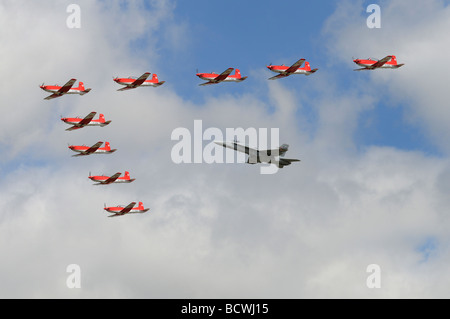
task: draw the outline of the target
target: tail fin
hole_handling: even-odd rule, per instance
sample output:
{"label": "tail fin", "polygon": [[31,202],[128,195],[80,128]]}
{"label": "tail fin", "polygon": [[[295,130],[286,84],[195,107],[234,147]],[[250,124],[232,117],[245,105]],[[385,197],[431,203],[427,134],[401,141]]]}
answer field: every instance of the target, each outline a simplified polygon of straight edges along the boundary
{"label": "tail fin", "polygon": [[104,114],[100,114],[99,117],[99,122],[101,123],[105,123],[105,119]]}
{"label": "tail fin", "polygon": [[143,203],[141,202],[139,202],[138,210],[139,209],[144,209]]}
{"label": "tail fin", "polygon": [[125,175],[124,176],[126,179],[130,179],[130,175],[128,171],[125,171]]}
{"label": "tail fin", "polygon": [[110,143],[109,142],[105,142],[105,150],[109,150],[107,151],[111,150]]}
{"label": "tail fin", "polygon": [[305,64],[305,70],[307,71],[311,71],[310,63],[306,61]]}
{"label": "tail fin", "polygon": [[157,74],[153,74],[152,78],[152,82],[158,83],[159,82]]}
{"label": "tail fin", "polygon": [[398,64],[397,60],[395,55],[392,55],[391,58],[391,62],[393,62],[393,65],[397,67],[398,68],[404,65],[405,64]]}
{"label": "tail fin", "polygon": [[83,82],[79,82],[79,87],[78,87],[81,91],[85,91],[85,87]]}
{"label": "tail fin", "polygon": [[310,63],[306,61],[305,64],[305,71],[307,71],[306,75],[309,75],[314,73],[318,70],[317,68],[313,69],[311,69],[310,64]]}
{"label": "tail fin", "polygon": [[289,145],[287,144],[282,144],[279,148],[279,154],[280,156],[284,156],[287,151],[288,151],[289,147]]}
{"label": "tail fin", "polygon": [[242,77],[239,69],[236,69],[235,72],[236,77],[237,75],[237,80],[239,81],[243,81],[248,78],[247,76],[243,77]]}

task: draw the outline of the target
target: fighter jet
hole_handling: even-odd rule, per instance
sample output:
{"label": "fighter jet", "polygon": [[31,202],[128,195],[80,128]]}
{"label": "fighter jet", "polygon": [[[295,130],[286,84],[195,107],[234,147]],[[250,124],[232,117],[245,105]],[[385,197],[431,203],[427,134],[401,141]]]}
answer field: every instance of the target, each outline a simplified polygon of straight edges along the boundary
{"label": "fighter jet", "polygon": [[218,145],[235,150],[241,152],[248,154],[247,164],[265,163],[274,164],[279,168],[282,168],[289,165],[293,162],[297,162],[301,160],[297,159],[288,159],[283,157],[288,150],[289,146],[288,144],[282,144],[279,148],[270,150],[259,150],[251,148],[246,145],[242,144],[236,140],[232,142],[222,141],[213,141]]}

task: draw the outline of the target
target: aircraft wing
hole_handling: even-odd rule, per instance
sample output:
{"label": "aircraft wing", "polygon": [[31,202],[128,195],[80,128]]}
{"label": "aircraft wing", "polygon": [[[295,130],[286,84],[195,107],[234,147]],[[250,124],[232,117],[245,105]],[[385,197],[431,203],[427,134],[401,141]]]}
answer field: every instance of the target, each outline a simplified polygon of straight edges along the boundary
{"label": "aircraft wing", "polygon": [[115,217],[122,216],[130,212],[133,207],[135,206],[136,202],[132,202],[121,210],[121,211],[107,217]]}
{"label": "aircraft wing", "polygon": [[284,72],[289,74],[294,72],[299,68],[300,68],[303,63],[304,63],[305,59],[301,58],[303,59],[300,59],[296,62]]}
{"label": "aircraft wing", "polygon": [[43,99],[47,100],[50,100],[61,96],[63,95],[55,93],[51,95]]}
{"label": "aircraft wing", "polygon": [[208,85],[217,84],[218,82],[209,81],[204,83],[199,84],[199,86],[204,86]]}
{"label": "aircraft wing", "polygon": [[229,68],[223,72],[214,79],[209,82],[218,83],[226,79],[231,73],[234,69],[235,68]]}
{"label": "aircraft wing", "polygon": [[50,100],[61,96],[66,93],[71,89],[73,85],[76,81],[76,79],[72,79],[70,80],[56,92],[49,96],[43,99],[47,100]]}
{"label": "aircraft wing", "polygon": [[245,145],[238,144],[234,144],[234,148],[232,148],[236,151],[242,152],[248,155],[257,155],[259,150],[251,148]]}
{"label": "aircraft wing", "polygon": [[298,162],[301,160],[297,159],[292,159],[280,158],[278,162],[277,160],[277,163],[276,163],[279,168],[284,168],[282,167],[287,166],[289,165],[293,162]]}
{"label": "aircraft wing", "polygon": [[121,88],[116,91],[124,91],[132,89],[133,89],[137,88],[133,86],[128,86]]}
{"label": "aircraft wing", "polygon": [[372,65],[367,68],[372,69],[378,68],[382,66],[386,63],[391,60],[392,56],[389,55],[382,59],[378,61]]}
{"label": "aircraft wing", "polygon": [[275,76],[274,76],[268,79],[270,80],[274,80],[282,78],[289,76],[289,74],[279,74]]}
{"label": "aircraft wing", "polygon": [[58,90],[58,93],[61,94],[67,93],[72,87],[76,81],[76,79],[72,79],[70,80],[63,86]]}
{"label": "aircraft wing", "polygon": [[119,172],[113,175],[103,182],[101,183],[104,184],[110,184],[114,182],[120,177],[121,173]]}
{"label": "aircraft wing", "polygon": [[136,202],[133,202],[131,203],[125,207],[117,214],[122,215],[129,213],[134,206],[135,206]]}
{"label": "aircraft wing", "polygon": [[82,128],[83,127],[90,123],[96,114],[96,112],[91,112],[83,119],[77,124],[67,129],[66,130],[66,131],[70,131]]}
{"label": "aircraft wing", "polygon": [[103,142],[100,141],[98,142],[82,153],[85,155],[88,155],[93,153],[97,151],[103,143]]}
{"label": "aircraft wing", "polygon": [[148,72],[146,72],[137,79],[130,85],[133,87],[137,87],[143,84],[147,79],[150,75],[150,73]]}
{"label": "aircraft wing", "polygon": [[83,119],[77,124],[80,125],[84,126],[90,123],[96,114],[96,112],[92,112],[90,113]]}

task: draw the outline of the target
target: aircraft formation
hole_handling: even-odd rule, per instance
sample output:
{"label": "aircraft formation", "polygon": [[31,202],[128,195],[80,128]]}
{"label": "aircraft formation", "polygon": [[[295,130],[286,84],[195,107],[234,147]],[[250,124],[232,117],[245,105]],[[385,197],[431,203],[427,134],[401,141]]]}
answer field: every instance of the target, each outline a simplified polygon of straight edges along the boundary
{"label": "aircraft formation", "polygon": [[[294,162],[299,162],[299,159],[289,159],[284,157],[289,148],[289,144],[282,144],[279,148],[270,150],[260,150],[252,148],[236,140],[232,142],[222,141],[215,141],[216,144],[248,155],[247,164],[266,163],[274,164],[279,168],[290,165]],[[302,74],[308,76],[315,73],[318,69],[311,69],[309,62],[302,58],[290,66],[283,65],[267,65],[269,70],[278,74],[267,80],[276,80],[296,74]],[[114,82],[125,87],[116,90],[123,91],[144,87],[159,87],[166,81],[159,81],[157,74],[153,74],[152,78],[148,79],[152,73],[147,72],[139,77],[113,78]],[[67,94],[78,94],[82,96],[90,92],[91,88],[86,89],[83,82],[79,82],[78,87],[74,88],[76,79],[70,79],[64,86],[40,84],[41,89],[52,94],[43,99],[50,100],[61,97]],[[216,84],[223,82],[242,82],[249,77],[242,76],[239,69],[229,68],[219,74],[214,72],[208,73],[195,73],[198,77],[206,82],[199,84],[201,86]],[[94,119],[97,113],[93,111],[83,118],[77,117],[60,117],[64,123],[71,125],[66,131],[78,130],[88,126],[98,126],[103,127],[110,124],[111,120],[106,121],[104,114],[99,114],[99,119]],[[373,58],[361,59],[353,59],[354,63],[361,67],[353,71],[384,69],[397,69],[404,65],[397,62],[396,56],[389,55],[379,60]],[[109,142],[100,141],[91,146],[81,145],[68,145],[69,149],[77,153],[71,157],[88,156],[94,154],[113,154],[117,149],[112,149]],[[141,214],[150,211],[140,201],[136,207],[136,202],[132,202],[125,206],[103,207],[106,212],[111,213],[108,217],[117,217],[129,214]],[[137,179],[130,177],[130,173],[126,170],[123,177],[120,171],[111,176],[93,176],[89,175],[89,179],[97,185],[108,185],[118,183],[131,183]]]}

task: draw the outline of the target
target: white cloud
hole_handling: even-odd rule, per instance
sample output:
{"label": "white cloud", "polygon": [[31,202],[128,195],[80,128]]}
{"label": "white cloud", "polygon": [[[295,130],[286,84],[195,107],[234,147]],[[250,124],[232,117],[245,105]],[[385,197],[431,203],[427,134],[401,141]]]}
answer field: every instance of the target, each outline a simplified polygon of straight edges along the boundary
{"label": "white cloud", "polygon": [[[441,1],[417,1],[385,1],[380,3],[382,25],[380,29],[369,29],[366,25],[366,19],[368,15],[361,1],[357,3],[348,1],[340,2],[335,13],[327,20],[323,32],[326,37],[330,55],[334,57],[334,63],[343,63],[349,67],[356,67],[351,61],[351,57],[365,58],[371,56],[381,58],[390,54],[396,55],[399,63],[406,63],[403,67],[395,72],[391,70],[382,70],[368,74],[355,74],[359,81],[366,84],[362,89],[370,92],[374,95],[381,95],[396,103],[400,103],[404,109],[405,119],[423,131],[428,138],[429,142],[447,154],[449,150],[447,142],[450,134],[449,125],[450,112],[446,102],[450,98],[446,83],[448,74],[450,70],[448,64],[440,62],[446,60],[450,47],[447,31],[450,26],[450,7]],[[369,79],[369,83],[362,79]]]}
{"label": "white cloud", "polygon": [[[0,182],[0,255],[5,256],[0,267],[1,297],[122,298],[279,298],[338,297],[447,297],[448,221],[445,211],[449,204],[446,193],[450,168],[448,158],[430,158],[418,152],[407,152],[385,147],[370,147],[362,152],[355,150],[352,138],[360,112],[372,108],[377,98],[371,91],[362,93],[357,87],[345,93],[329,87],[333,75],[326,74],[314,90],[323,94],[316,98],[318,125],[313,135],[307,119],[300,112],[310,93],[302,95],[283,86],[282,82],[265,81],[268,101],[253,93],[205,95],[205,101],[201,106],[177,96],[170,85],[119,93],[111,75],[137,75],[142,69],[157,68],[158,50],[147,40],[145,53],[133,52],[130,42],[146,37],[156,37],[166,16],[171,20],[173,7],[169,1],[144,11],[141,2],[133,2],[124,12],[119,1],[111,3],[107,8],[95,2],[81,2],[83,24],[80,31],[65,28],[65,6],[51,1],[29,7],[19,0],[0,5],[0,31],[4,43],[0,56],[12,62],[0,66],[0,71],[13,77],[0,99],[10,117],[0,119],[0,140],[7,152]],[[178,127],[192,128],[195,119],[202,119],[204,127],[279,127],[281,140],[292,145],[288,155],[303,160],[272,175],[259,175],[259,165],[191,164],[174,164],[170,158],[172,130]],[[43,81],[62,81],[75,75],[94,90],[85,96],[66,96],[52,102],[43,101],[45,94],[36,86]],[[86,128],[78,132],[66,132],[59,115],[84,115],[93,110],[104,113],[113,122],[106,128]],[[118,151],[112,155],[72,158],[66,143],[88,144],[108,139]],[[108,219],[102,205],[127,204],[132,201],[143,201],[151,210],[147,215]],[[88,174],[114,173],[127,169],[138,179],[130,185],[91,186]],[[374,262],[382,268],[382,289],[372,290],[366,287],[366,266]],[[82,290],[69,290],[66,286],[66,266],[73,263],[81,265]],[[343,48],[339,34],[332,34],[334,48]],[[3,31],[14,20],[14,35]],[[424,246],[431,237],[433,242],[425,258]],[[380,86],[384,75],[374,76],[375,85]],[[134,30],[128,23],[132,18],[141,27]],[[343,14],[341,5],[330,22]]]}

